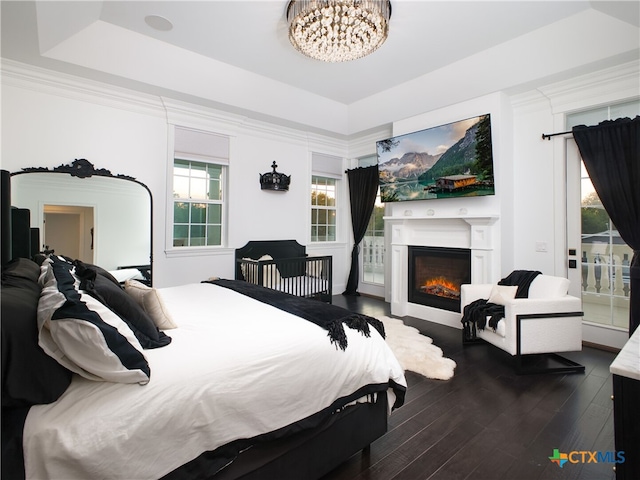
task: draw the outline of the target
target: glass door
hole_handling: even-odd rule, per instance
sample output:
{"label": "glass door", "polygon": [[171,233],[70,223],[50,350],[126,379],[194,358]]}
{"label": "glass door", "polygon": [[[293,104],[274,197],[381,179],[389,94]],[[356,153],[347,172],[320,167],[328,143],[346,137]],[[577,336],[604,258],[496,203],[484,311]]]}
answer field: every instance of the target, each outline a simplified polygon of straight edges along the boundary
{"label": "glass door", "polygon": [[584,319],[586,321],[617,328],[627,329],[629,316],[629,264],[633,254],[632,250],[622,239],[600,201],[582,161],[580,160],[580,222],[579,259],[579,278],[574,278],[574,283],[580,284],[580,293],[583,301]]}
{"label": "glass door", "polygon": [[[570,294],[582,298],[584,317],[583,340],[619,349],[628,339],[629,311],[629,264],[633,254],[632,249],[623,241],[597,195],[573,137],[566,140],[567,175],[567,243],[569,263],[568,276],[571,281]],[[580,124],[595,125],[604,120],[638,115],[640,103],[635,101],[629,103],[601,108],[567,116],[567,124],[569,128]]]}
{"label": "glass door", "polygon": [[[386,247],[385,246],[385,233],[384,224],[385,204],[380,201],[380,190],[378,189],[375,205],[364,236],[360,246],[360,279],[359,292],[381,298],[385,298],[385,267],[384,267]],[[377,164],[377,156],[373,155],[358,159],[358,167],[366,167]]]}
{"label": "glass door", "polygon": [[363,268],[362,281],[376,285],[384,285],[384,263],[385,251],[384,222],[383,218],[385,209],[384,204],[380,202],[379,189],[376,199],[376,203],[372,214],[364,237],[361,246],[362,264]]}

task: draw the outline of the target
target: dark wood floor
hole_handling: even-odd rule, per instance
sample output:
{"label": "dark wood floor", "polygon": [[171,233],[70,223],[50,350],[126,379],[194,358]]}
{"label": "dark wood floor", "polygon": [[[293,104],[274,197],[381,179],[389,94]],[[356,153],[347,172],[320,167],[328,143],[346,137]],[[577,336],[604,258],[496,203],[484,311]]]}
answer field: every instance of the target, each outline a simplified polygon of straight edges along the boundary
{"label": "dark wood floor", "polygon": [[[407,371],[408,390],[405,404],[390,415],[388,433],[373,443],[369,454],[359,453],[322,479],[331,480],[488,479],[492,480],[563,479],[614,479],[613,463],[566,463],[562,468],[548,459],[556,448],[562,453],[577,451],[613,451],[612,379],[608,369],[616,354],[587,347],[566,356],[586,366],[584,374],[515,375],[509,354],[489,345],[461,346],[461,330],[405,316],[404,321],[433,339],[434,344],[442,348],[444,355],[456,361],[457,367],[453,379],[446,381],[431,380]],[[389,304],[369,297],[346,297],[334,296],[334,304],[373,316],[390,315]]]}

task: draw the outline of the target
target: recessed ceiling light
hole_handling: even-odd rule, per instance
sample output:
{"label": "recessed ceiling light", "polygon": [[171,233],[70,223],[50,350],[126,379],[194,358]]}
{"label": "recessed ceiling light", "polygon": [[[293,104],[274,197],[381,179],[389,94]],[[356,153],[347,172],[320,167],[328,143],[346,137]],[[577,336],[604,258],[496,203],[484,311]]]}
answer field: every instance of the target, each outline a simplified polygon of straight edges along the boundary
{"label": "recessed ceiling light", "polygon": [[167,19],[161,16],[155,15],[149,15],[145,17],[145,22],[151,27],[157,30],[162,31],[170,31],[173,27],[172,23]]}

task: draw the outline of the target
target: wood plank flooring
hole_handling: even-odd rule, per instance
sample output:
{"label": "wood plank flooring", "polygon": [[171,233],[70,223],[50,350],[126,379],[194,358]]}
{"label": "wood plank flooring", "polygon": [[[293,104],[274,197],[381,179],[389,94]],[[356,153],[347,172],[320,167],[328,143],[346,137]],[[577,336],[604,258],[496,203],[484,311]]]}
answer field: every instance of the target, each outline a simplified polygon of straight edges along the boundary
{"label": "wood plank flooring", "polygon": [[[405,316],[404,322],[417,328],[443,350],[444,355],[458,362],[454,378],[448,381],[431,380],[412,372],[406,372],[408,390],[405,404],[390,415],[388,433],[372,444],[369,453],[358,453],[321,480],[477,480],[548,479],[613,480],[615,476],[612,463],[565,463],[562,468],[548,459],[556,448],[562,453],[577,451],[597,451],[608,452],[614,450],[612,384],[609,366],[615,357],[614,353],[588,347],[565,356],[586,366],[584,374],[515,375],[511,356],[491,345],[462,346],[460,330]],[[390,315],[389,304],[367,296],[349,297],[336,295],[333,303],[370,316]]]}

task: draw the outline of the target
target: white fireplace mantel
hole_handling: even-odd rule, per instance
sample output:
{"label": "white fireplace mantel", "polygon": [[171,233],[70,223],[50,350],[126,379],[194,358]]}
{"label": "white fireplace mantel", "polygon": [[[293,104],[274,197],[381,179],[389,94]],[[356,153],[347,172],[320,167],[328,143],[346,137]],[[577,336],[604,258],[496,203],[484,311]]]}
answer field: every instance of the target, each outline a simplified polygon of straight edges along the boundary
{"label": "white fireplace mantel", "polygon": [[499,219],[499,215],[487,214],[485,215],[417,216],[409,215],[384,217],[385,225],[389,228],[391,249],[391,314],[399,316],[409,315],[438,323],[461,328],[459,313],[447,311],[408,302],[408,246],[427,246],[471,249],[471,283],[494,283],[499,275],[499,237],[496,224]]}

